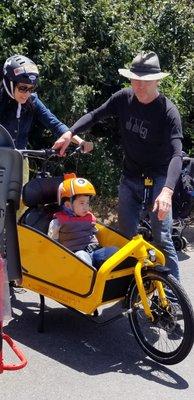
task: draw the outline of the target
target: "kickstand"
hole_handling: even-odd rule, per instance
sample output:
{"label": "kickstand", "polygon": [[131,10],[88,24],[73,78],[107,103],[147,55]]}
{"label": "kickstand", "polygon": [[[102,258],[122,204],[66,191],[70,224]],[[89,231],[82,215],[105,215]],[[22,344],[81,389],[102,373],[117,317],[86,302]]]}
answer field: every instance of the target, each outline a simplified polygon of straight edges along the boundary
{"label": "kickstand", "polygon": [[45,302],[45,298],[44,296],[40,294],[40,307],[39,318],[38,331],[39,333],[43,333],[44,331],[44,318]]}

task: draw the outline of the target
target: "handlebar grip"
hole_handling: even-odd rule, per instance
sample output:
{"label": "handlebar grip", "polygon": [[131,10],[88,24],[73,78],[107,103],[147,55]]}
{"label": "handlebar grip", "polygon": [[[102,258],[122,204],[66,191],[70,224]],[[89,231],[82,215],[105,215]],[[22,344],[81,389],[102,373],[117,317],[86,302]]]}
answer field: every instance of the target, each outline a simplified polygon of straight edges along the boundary
{"label": "handlebar grip", "polygon": [[45,159],[55,155],[57,155],[57,151],[51,148],[51,149],[34,150],[28,149],[24,149],[18,150],[24,157],[27,156],[25,157],[45,158]]}

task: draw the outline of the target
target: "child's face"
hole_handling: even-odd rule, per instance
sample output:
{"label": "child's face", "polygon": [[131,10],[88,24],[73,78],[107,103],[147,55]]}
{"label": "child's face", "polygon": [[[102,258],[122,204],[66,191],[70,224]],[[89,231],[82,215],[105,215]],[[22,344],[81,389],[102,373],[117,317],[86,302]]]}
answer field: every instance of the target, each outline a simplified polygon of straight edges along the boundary
{"label": "child's face", "polygon": [[90,197],[86,195],[78,195],[73,202],[73,210],[76,215],[81,217],[85,216],[88,212],[89,211],[89,207]]}

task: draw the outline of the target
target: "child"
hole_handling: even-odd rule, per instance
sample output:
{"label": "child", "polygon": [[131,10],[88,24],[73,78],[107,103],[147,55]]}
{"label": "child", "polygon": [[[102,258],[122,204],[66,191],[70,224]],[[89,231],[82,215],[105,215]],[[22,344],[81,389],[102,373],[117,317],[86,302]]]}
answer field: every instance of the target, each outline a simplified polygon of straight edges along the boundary
{"label": "child", "polygon": [[54,218],[50,223],[48,232],[48,236],[54,240],[56,240],[70,250],[74,252],[77,256],[90,265],[92,265],[98,269],[103,262],[118,250],[117,247],[100,247],[97,237],[96,238],[97,229],[95,225],[96,219],[94,215],[89,210],[90,196],[95,196],[96,194],[94,187],[89,181],[83,178],[77,178],[75,174],[65,174],[65,180],[59,185],[58,196],[59,203],[62,207],[61,211],[55,213]]}

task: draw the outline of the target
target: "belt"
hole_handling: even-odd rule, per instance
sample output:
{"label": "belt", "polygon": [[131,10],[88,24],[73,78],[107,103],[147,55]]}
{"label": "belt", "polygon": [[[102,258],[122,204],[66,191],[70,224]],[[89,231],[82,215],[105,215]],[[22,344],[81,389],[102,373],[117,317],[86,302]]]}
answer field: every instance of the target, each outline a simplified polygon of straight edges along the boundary
{"label": "belt", "polygon": [[90,253],[96,250],[101,248],[101,246],[99,244],[95,243],[92,243],[88,244],[85,248],[85,252],[86,250],[89,254]]}

